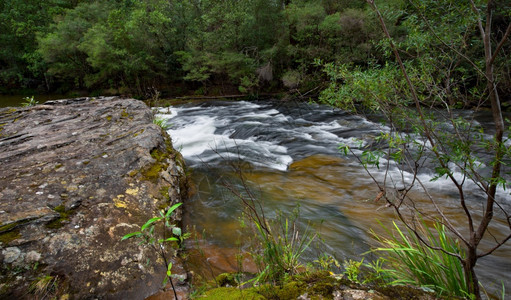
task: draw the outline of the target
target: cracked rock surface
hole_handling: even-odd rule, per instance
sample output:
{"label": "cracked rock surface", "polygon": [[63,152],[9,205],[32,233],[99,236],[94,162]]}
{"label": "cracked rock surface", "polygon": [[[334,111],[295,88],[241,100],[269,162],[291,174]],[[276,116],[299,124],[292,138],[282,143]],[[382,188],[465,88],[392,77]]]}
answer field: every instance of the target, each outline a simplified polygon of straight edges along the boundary
{"label": "cracked rock surface", "polygon": [[[183,201],[186,188],[182,160],[177,152],[172,149],[170,137],[153,123],[151,110],[141,101],[114,97],[104,98],[100,97],[59,100],[28,108],[0,108],[0,259],[1,263],[0,286],[0,298],[33,298],[38,291],[33,284],[46,276],[59,284],[47,289],[50,293],[75,299],[91,298],[126,299],[142,299],[159,291],[166,271],[153,250],[133,240],[120,241],[123,235],[137,230],[161,208],[173,203]],[[173,274],[185,274],[178,259],[174,258]],[[186,284],[178,285],[181,293],[186,293]]]}

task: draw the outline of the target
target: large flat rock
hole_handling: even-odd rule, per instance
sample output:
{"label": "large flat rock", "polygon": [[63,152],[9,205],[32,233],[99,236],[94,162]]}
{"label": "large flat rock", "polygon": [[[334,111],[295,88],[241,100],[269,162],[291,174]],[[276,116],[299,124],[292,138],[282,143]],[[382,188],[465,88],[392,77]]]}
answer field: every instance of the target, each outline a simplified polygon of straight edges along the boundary
{"label": "large flat rock", "polygon": [[[178,153],[173,150],[169,136],[152,122],[152,112],[143,102],[131,99],[111,98],[82,98],[54,101],[28,108],[5,108],[0,110],[0,246],[1,259],[0,298],[35,298],[41,291],[34,285],[43,278],[59,283],[46,288],[47,292],[75,299],[93,298],[104,299],[142,299],[158,291],[165,274],[163,266],[152,249],[133,240],[121,241],[123,235],[135,231],[160,209],[173,202],[181,202],[185,183],[182,161]],[[184,274],[176,257],[174,272]],[[185,292],[185,286],[178,284],[179,289]]]}

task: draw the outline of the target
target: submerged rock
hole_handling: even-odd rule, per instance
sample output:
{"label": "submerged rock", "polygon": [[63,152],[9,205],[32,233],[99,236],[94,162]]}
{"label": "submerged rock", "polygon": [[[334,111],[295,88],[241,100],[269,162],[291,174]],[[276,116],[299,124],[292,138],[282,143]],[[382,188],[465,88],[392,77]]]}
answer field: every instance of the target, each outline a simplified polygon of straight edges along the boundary
{"label": "submerged rock", "polygon": [[[179,154],[173,150],[169,136],[153,123],[151,110],[140,100],[113,98],[85,98],[54,101],[28,108],[0,108],[0,251],[1,255],[0,298],[32,298],[42,280],[47,280],[46,289],[52,293],[78,298],[142,299],[160,290],[165,270],[154,250],[134,240],[120,241],[124,235],[137,230],[150,218],[157,214],[158,209],[183,200],[186,190],[183,164]],[[185,274],[178,260],[174,258],[174,274]],[[181,289],[186,289],[186,285],[179,285]]]}

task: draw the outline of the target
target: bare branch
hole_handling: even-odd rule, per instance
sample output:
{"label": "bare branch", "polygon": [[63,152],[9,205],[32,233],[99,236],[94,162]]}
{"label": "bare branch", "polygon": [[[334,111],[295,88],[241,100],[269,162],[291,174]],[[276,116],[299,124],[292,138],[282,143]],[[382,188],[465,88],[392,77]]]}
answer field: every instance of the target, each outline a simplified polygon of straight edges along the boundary
{"label": "bare branch", "polygon": [[489,64],[493,64],[500,51],[508,38],[511,34],[511,23],[509,23],[505,33],[501,40],[497,46],[490,60]]}
{"label": "bare branch", "polygon": [[[481,36],[483,36],[486,34],[482,23],[480,19],[481,18],[477,18],[477,23]],[[480,11],[479,10],[476,6],[473,0],[470,0],[471,6],[471,8],[475,15],[478,16],[480,15]]]}
{"label": "bare branch", "polygon": [[501,247],[503,245],[508,242],[511,238],[511,234],[509,235],[491,249],[484,253],[477,256],[479,258],[484,257],[490,255],[495,251]]}

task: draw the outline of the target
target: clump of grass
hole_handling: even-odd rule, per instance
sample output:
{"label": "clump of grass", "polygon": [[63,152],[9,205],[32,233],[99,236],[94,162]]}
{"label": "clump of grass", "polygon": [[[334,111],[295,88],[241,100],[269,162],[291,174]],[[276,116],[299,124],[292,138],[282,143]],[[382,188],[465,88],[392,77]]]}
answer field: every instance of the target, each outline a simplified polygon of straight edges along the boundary
{"label": "clump of grass", "polygon": [[267,221],[263,224],[259,223],[257,219],[253,219],[259,241],[260,241],[262,248],[259,261],[262,262],[262,272],[258,275],[262,280],[267,282],[282,283],[287,277],[298,273],[300,269],[304,269],[305,267],[301,260],[302,255],[309,247],[316,237],[316,235],[308,225],[304,230],[300,230],[297,222],[299,217],[299,208],[297,207],[293,212],[290,217],[286,217],[280,212],[277,213],[277,217],[273,220]]}
{"label": "clump of grass", "polygon": [[243,210],[242,226],[248,225],[253,230],[256,241],[255,249],[251,254],[259,270],[256,277],[240,285],[248,283],[281,285],[285,283],[288,278],[306,269],[306,265],[303,262],[303,255],[317,237],[317,233],[308,225],[302,226],[299,219],[300,211],[298,205],[291,214],[286,215],[277,209],[275,218],[270,219],[266,217],[262,201],[251,190],[242,171],[241,160],[230,163],[235,175],[240,182],[239,184],[234,184],[227,180],[222,180],[222,185],[237,198],[240,200]]}
{"label": "clump of grass", "polygon": [[38,100],[37,102],[34,98],[34,96],[30,96],[32,97],[27,97],[23,98],[24,102],[21,104],[23,107],[27,107],[34,106],[38,104]]}
{"label": "clump of grass", "polygon": [[439,223],[435,223],[433,228],[429,227],[423,220],[418,226],[417,230],[425,237],[426,241],[431,247],[425,246],[411,229],[407,229],[406,235],[395,222],[392,230],[382,225],[391,238],[385,238],[372,232],[374,238],[379,242],[380,246],[373,250],[383,256],[388,267],[382,270],[388,278],[392,278],[391,285],[405,285],[409,284],[418,286],[422,288],[434,290],[437,294],[464,297],[470,297],[464,275],[463,267],[460,259],[447,253],[458,254],[462,259],[465,254],[459,243],[447,235],[445,227]]}
{"label": "clump of grass", "polygon": [[162,128],[162,129],[166,131],[170,129],[171,125],[168,123],[166,119],[159,117],[154,117],[153,119],[153,123],[157,125]]}
{"label": "clump of grass", "polygon": [[36,299],[55,299],[58,289],[58,276],[45,275],[45,276],[40,277],[31,284],[29,288],[30,292],[35,295]]}

